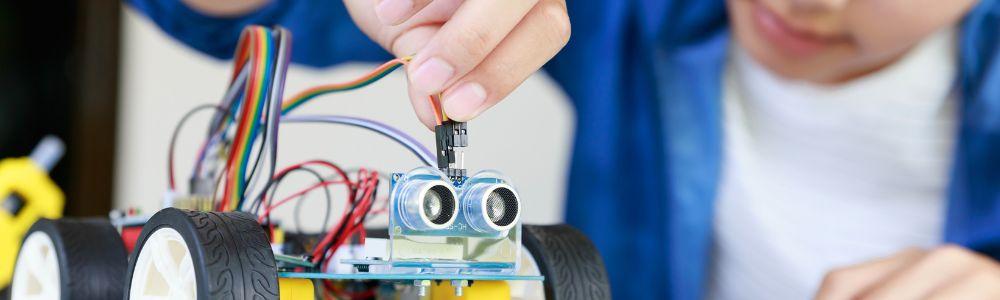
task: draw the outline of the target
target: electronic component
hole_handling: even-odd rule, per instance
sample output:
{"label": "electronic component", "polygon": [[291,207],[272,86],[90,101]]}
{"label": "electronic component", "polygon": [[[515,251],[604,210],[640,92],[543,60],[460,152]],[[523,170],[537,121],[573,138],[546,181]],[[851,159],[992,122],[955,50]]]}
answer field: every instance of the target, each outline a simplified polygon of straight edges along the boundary
{"label": "electronic component", "polygon": [[405,182],[400,186],[397,201],[400,201],[400,217],[404,225],[414,230],[426,230],[447,228],[454,222],[458,214],[458,207],[455,190],[449,183],[434,177],[416,177]]}
{"label": "electronic component", "polygon": [[494,183],[477,181],[466,183],[460,198],[465,218],[469,225],[476,230],[484,233],[501,232],[508,230],[515,226],[520,216],[520,204],[519,197],[512,187],[504,183]]}
{"label": "electronic component", "polygon": [[461,157],[462,153],[456,154],[456,148],[461,148],[468,147],[468,132],[466,123],[448,120],[443,122],[435,127],[437,154],[437,167],[449,177],[453,181],[460,181],[467,176],[467,172],[464,168],[464,163]]}
{"label": "electronic component", "polygon": [[[512,275],[516,270],[520,259],[521,209],[518,195],[508,180],[496,171],[482,171],[459,182],[446,182],[451,179],[442,171],[429,167],[421,167],[404,174],[396,173],[391,177],[392,192],[390,196],[388,243],[381,249],[366,246],[366,260],[341,260],[343,264],[368,265],[368,274],[451,274],[460,268],[464,274],[499,274]],[[451,208],[446,205],[436,205],[442,199],[451,203],[457,199],[454,219],[445,224],[433,222],[435,216]],[[438,226],[425,226],[428,220]],[[457,191],[458,198],[448,198]],[[439,190],[435,196],[429,196],[434,190]]]}

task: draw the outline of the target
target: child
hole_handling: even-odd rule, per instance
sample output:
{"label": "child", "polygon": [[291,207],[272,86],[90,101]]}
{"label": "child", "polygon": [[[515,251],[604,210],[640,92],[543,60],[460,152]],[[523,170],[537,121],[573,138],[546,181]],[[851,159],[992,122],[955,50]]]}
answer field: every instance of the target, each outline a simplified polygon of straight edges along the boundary
{"label": "child", "polygon": [[[131,0],[133,6],[145,12],[166,31],[195,48],[222,59],[230,55],[240,28],[247,24],[281,24],[297,35],[293,61],[322,67],[350,60],[378,61],[389,57],[379,46],[398,56],[417,53],[407,69],[414,108],[425,125],[434,120],[424,96],[443,91],[443,107],[451,118],[467,121],[497,103],[530,74],[543,67],[566,90],[578,114],[566,220],[587,233],[603,253],[616,299],[717,298],[721,299],[848,298],[1000,298],[1000,291],[1000,155],[1000,4],[992,0],[773,0],[625,1],[573,0],[536,0],[496,1],[424,0],[345,0],[346,9],[337,1],[287,1]],[[572,19],[573,40],[562,49],[571,32],[567,16]]]}

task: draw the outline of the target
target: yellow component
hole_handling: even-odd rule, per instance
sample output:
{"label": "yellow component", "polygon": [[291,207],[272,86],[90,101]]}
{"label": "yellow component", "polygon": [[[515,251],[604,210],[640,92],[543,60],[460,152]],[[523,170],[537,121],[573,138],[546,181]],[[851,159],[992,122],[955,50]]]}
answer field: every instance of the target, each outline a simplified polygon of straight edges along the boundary
{"label": "yellow component", "polygon": [[315,299],[315,293],[314,286],[311,280],[298,278],[279,278],[279,299],[284,300],[296,300]]}
{"label": "yellow component", "polygon": [[172,206],[178,208],[201,211],[212,211],[213,199],[208,196],[192,195],[190,196],[184,196],[176,198]]}
{"label": "yellow component", "polygon": [[283,244],[285,240],[285,236],[284,231],[280,228],[276,227],[273,231],[272,236],[272,244]]}
{"label": "yellow component", "polygon": [[0,202],[13,193],[17,193],[24,201],[23,206],[16,215],[12,215],[7,211],[0,208],[0,288],[7,286],[12,276],[14,265],[24,233],[40,218],[56,219],[62,216],[64,204],[64,197],[61,191],[49,177],[46,171],[42,169],[27,157],[7,159],[0,161]]}
{"label": "yellow component", "polygon": [[451,284],[451,281],[443,281],[440,285],[432,284],[431,297],[432,300],[508,300],[511,298],[509,286],[506,281],[474,281],[471,286],[463,287],[463,296],[455,296],[455,291]]}

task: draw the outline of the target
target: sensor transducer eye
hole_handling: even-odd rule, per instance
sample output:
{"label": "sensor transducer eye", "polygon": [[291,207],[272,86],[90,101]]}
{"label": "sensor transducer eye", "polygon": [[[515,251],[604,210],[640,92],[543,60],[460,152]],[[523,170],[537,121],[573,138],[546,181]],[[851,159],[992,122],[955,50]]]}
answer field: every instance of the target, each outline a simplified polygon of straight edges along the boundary
{"label": "sensor transducer eye", "polygon": [[518,203],[517,196],[509,189],[501,187],[498,187],[491,192],[486,201],[486,210],[488,218],[494,225],[501,227],[507,226],[514,222],[518,214]]}
{"label": "sensor transducer eye", "polygon": [[399,201],[399,214],[406,227],[415,230],[435,230],[444,229],[453,224],[457,216],[458,203],[456,193],[449,183],[436,179],[413,179],[401,183],[397,201]]}
{"label": "sensor transducer eye", "polygon": [[480,232],[487,233],[503,232],[515,226],[520,215],[520,203],[518,195],[509,185],[502,183],[483,183],[479,182],[467,187],[461,198],[465,218],[471,227]]}
{"label": "sensor transducer eye", "polygon": [[436,225],[442,225],[448,223],[454,215],[455,205],[455,199],[451,190],[444,186],[440,185],[436,185],[427,190],[423,200],[423,212],[425,217],[432,223]]}

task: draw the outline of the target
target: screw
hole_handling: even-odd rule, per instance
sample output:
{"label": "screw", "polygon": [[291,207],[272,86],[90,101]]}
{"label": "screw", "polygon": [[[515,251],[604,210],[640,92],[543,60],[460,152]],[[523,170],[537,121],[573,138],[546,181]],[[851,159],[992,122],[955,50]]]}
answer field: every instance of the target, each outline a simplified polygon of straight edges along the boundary
{"label": "screw", "polygon": [[428,280],[414,280],[414,284],[418,289],[418,296],[423,297],[427,295],[427,290],[430,285],[430,281]]}
{"label": "screw", "polygon": [[451,284],[454,288],[455,294],[456,297],[460,297],[463,296],[463,287],[469,286],[469,282],[466,280],[453,280],[452,279]]}

